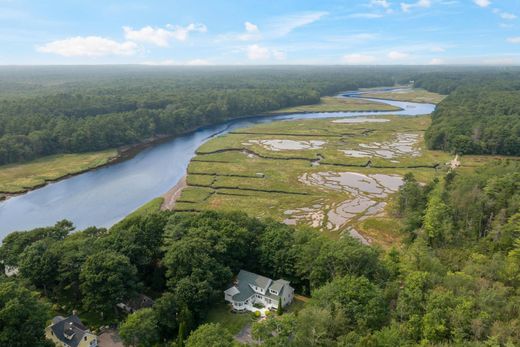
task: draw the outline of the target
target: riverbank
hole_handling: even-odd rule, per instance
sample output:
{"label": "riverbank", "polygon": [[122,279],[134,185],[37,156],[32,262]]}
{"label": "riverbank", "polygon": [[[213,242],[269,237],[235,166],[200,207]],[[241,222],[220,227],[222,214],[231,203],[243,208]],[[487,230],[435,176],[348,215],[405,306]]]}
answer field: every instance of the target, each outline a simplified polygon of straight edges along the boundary
{"label": "riverbank", "polygon": [[183,189],[187,187],[187,175],[184,175],[174,187],[173,187],[167,192],[163,195],[164,200],[161,206],[161,210],[171,210],[175,207],[177,199],[181,196]]}
{"label": "riverbank", "polygon": [[24,194],[31,191],[41,188],[49,184],[57,182],[91,171],[95,170],[127,160],[132,158],[144,149],[163,142],[169,140],[171,136],[157,136],[136,144],[123,146],[116,149],[112,149],[96,152],[65,154],[54,155],[41,158],[28,162],[17,164],[11,164],[0,166],[0,201],[6,200],[12,197]]}
{"label": "riverbank", "polygon": [[75,154],[65,154],[49,156],[25,163],[0,166],[0,196],[3,195],[4,200],[12,196],[22,194],[34,189],[40,188],[49,183],[54,182],[77,175],[96,168],[107,165],[116,161],[119,156],[118,151],[114,149],[104,151]]}
{"label": "riverbank", "polygon": [[[124,161],[132,158],[146,148],[171,140],[176,137],[169,135],[159,135],[136,144],[128,145],[113,149],[97,152],[66,154],[56,155],[40,158],[30,162],[0,166],[0,201],[6,200],[11,197],[20,195],[43,187],[49,184]],[[315,113],[354,112],[368,112],[401,111],[402,108],[382,103],[352,98],[322,97],[322,101],[318,104],[292,107],[258,115],[259,116],[288,115],[296,113],[308,114]],[[198,130],[199,127],[180,135],[185,135]]]}
{"label": "riverbank", "polygon": [[387,104],[383,102],[377,102],[359,98],[341,97],[322,97],[320,103],[316,104],[291,107],[265,113],[267,115],[282,115],[298,113],[322,113],[345,112],[369,112],[392,111],[398,111],[402,110],[401,108]]}
{"label": "riverbank", "polygon": [[[219,137],[240,128],[248,128],[257,124],[265,124],[275,122],[285,123],[286,120],[309,119],[325,119],[333,117],[342,117],[375,116],[374,112],[341,112],[335,114],[321,113],[261,116],[247,116],[216,124],[199,127],[188,133],[171,138],[154,139],[153,145],[160,140],[163,144],[151,146],[151,143],[139,144],[140,147],[151,147],[133,158],[117,165],[112,165],[101,170],[96,170],[52,184],[44,189],[39,189],[0,204],[0,216],[3,226],[0,236],[14,230],[25,230],[38,226],[54,224],[56,220],[65,218],[72,221],[79,229],[94,225],[109,227],[148,201],[162,195],[176,185],[181,177],[185,175],[188,164],[199,146],[211,138]],[[434,109],[434,105],[413,104],[389,100],[388,104],[403,109],[399,111],[387,111],[377,112],[378,116],[392,115],[401,116],[429,115]],[[207,192],[193,189],[184,189],[182,195],[186,194],[189,199],[204,198]],[[140,149],[133,146],[128,153],[135,155]],[[186,199],[182,197],[176,201],[176,206]],[[319,129],[308,129],[312,132]]]}

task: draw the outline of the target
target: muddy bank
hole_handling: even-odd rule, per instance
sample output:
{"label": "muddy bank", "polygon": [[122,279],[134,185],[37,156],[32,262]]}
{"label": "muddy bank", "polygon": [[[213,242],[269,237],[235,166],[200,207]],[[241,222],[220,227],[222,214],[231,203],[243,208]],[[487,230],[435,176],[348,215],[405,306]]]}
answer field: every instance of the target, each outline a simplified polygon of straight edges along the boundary
{"label": "muddy bank", "polygon": [[161,207],[161,210],[169,210],[173,209],[175,205],[177,200],[181,195],[183,189],[187,187],[187,174],[180,179],[178,183],[167,192],[163,195],[164,199],[163,203]]}

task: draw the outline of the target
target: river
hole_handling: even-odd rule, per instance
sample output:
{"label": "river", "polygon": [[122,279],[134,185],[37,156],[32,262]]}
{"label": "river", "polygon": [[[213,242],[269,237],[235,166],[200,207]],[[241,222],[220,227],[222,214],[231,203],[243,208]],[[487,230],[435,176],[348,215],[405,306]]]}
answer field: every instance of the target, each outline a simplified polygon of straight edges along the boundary
{"label": "river", "polygon": [[[376,99],[367,99],[400,107],[403,111],[312,113],[269,116],[256,116],[229,121],[218,125],[209,126],[146,149],[130,159],[116,164],[104,167],[59,181],[19,196],[12,197],[0,203],[0,240],[12,231],[32,229],[36,227],[53,225],[57,221],[63,219],[71,220],[78,229],[83,229],[89,226],[109,227],[148,201],[165,193],[185,175],[187,167],[197,148],[207,140],[235,129],[247,127],[257,124],[283,120],[365,116],[370,115],[397,115],[408,116],[430,114],[435,108],[434,104],[406,102]],[[351,97],[359,95],[357,91],[342,94]]]}

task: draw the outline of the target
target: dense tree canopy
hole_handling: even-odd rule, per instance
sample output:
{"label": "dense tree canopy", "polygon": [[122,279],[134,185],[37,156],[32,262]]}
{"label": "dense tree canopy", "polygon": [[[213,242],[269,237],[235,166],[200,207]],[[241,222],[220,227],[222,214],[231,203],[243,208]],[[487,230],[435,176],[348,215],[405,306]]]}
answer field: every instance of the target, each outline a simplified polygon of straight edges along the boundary
{"label": "dense tree canopy", "polygon": [[432,91],[452,93],[439,104],[436,110],[432,115],[432,123],[426,133],[425,137],[428,147],[464,154],[487,154],[520,155],[520,73],[479,73],[475,73],[448,75],[444,74],[436,75],[431,74],[418,79],[416,85],[423,86]]}
{"label": "dense tree canopy", "polygon": [[213,124],[234,118],[257,114],[285,107],[319,102],[320,95],[327,95],[343,90],[395,84],[395,72],[382,69],[378,74],[363,69],[335,68],[198,68],[190,69],[142,67],[124,68],[83,67],[78,68],[54,70],[50,68],[30,69],[14,73],[0,69],[0,85],[6,92],[0,103],[0,164],[22,161],[56,153],[87,152],[137,143],[154,137],[177,135],[205,125]]}
{"label": "dense tree canopy", "polygon": [[13,281],[8,281],[0,279],[0,346],[27,347],[37,347],[50,346],[46,341],[44,337],[44,329],[49,318],[50,314],[49,307],[37,299],[37,293],[33,293]]}

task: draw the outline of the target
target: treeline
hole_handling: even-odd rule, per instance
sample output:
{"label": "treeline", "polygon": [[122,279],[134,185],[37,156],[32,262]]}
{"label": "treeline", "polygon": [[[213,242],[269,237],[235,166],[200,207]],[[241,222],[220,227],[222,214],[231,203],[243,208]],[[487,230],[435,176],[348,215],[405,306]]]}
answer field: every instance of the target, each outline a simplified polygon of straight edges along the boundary
{"label": "treeline", "polygon": [[[2,336],[14,337],[28,325],[41,328],[31,330],[40,337],[31,340],[31,347],[40,345],[45,318],[50,314],[47,305],[40,303],[30,291],[35,291],[54,304],[55,312],[68,312],[78,308],[86,317],[103,314],[102,324],[118,321],[122,338],[127,346],[208,346],[214,341],[219,347],[236,345],[228,331],[218,324],[203,324],[207,312],[215,305],[223,302],[223,291],[241,268],[275,278],[288,278],[299,293],[311,296],[311,300],[298,312],[274,316],[253,324],[253,337],[263,346],[512,346],[520,344],[520,164],[514,161],[496,161],[469,174],[451,172],[441,179],[422,185],[409,173],[393,204],[395,216],[401,218],[406,241],[401,250],[392,249],[384,252],[375,247],[368,247],[349,237],[333,240],[312,229],[298,229],[271,221],[262,221],[237,213],[208,212],[197,214],[164,212],[132,216],[108,230],[91,228],[73,233],[73,226],[64,220],[53,227],[9,234],[0,249],[0,258],[4,264],[19,266],[19,277],[0,280],[0,319],[8,322],[0,326],[0,344]],[[157,297],[153,308],[140,310],[124,318],[114,313],[114,304],[143,292]],[[19,303],[22,316],[5,314],[14,297],[26,297]]]}
{"label": "treeline", "polygon": [[91,228],[73,233],[73,226],[67,221],[58,222],[55,226],[10,234],[4,239],[0,252],[2,264],[19,267],[19,276],[13,279],[0,278],[1,285],[7,292],[4,304],[0,298],[0,321],[5,317],[6,325],[0,325],[0,345],[9,344],[16,335],[24,333],[26,321],[39,321],[40,328],[32,330],[33,338],[19,346],[38,346],[43,344],[43,327],[50,314],[47,305],[41,304],[37,317],[31,315],[6,317],[11,301],[8,295],[33,297],[29,291],[37,291],[63,315],[77,308],[88,316],[97,316],[104,323],[119,323],[122,317],[114,312],[116,303],[124,302],[139,293],[160,293],[153,308],[130,315],[121,326],[121,334],[125,342],[138,346],[150,346],[177,339],[183,340],[201,323],[212,306],[223,301],[223,292],[241,268],[277,278],[282,277],[290,280],[299,292],[308,294],[338,276],[361,276],[378,284],[383,283],[389,272],[379,260],[380,251],[363,245],[356,240],[348,238],[338,241],[329,239],[312,230],[295,231],[292,227],[272,221],[262,222],[240,213],[171,214],[169,211],[147,215],[130,217],[108,230]]}
{"label": "treeline", "polygon": [[432,149],[438,149],[463,154],[485,154],[520,155],[520,73],[514,71],[510,72],[491,72],[484,70],[475,72],[426,74],[418,77],[415,85],[438,93],[450,95],[439,104],[436,110],[432,115],[432,123],[425,135],[427,146]]}
{"label": "treeline", "polygon": [[337,68],[258,68],[242,69],[218,68],[212,69],[138,68],[77,67],[73,69],[55,70],[28,68],[32,75],[25,70],[11,71],[0,70],[0,90],[5,90],[5,95],[0,101],[0,164],[24,161],[51,154],[92,151],[132,144],[157,136],[181,134],[201,126],[208,125],[243,116],[252,115],[285,107],[317,103],[321,95],[328,95],[343,90],[395,84],[395,72],[384,70],[378,72]]}

